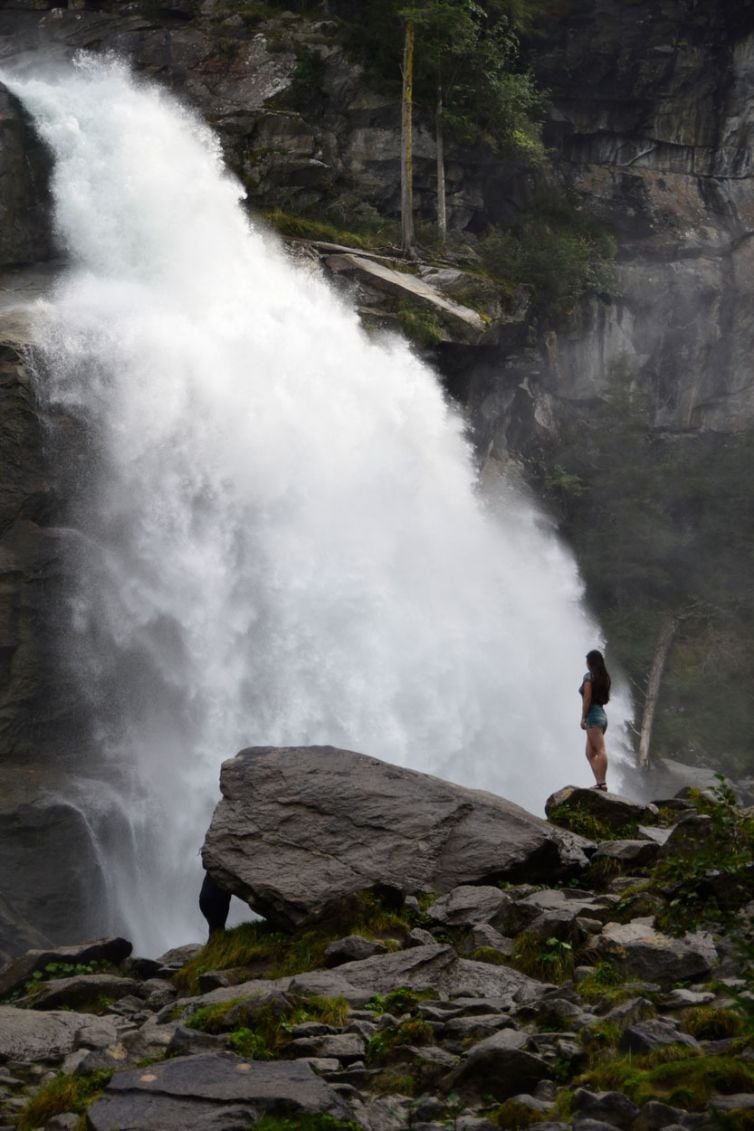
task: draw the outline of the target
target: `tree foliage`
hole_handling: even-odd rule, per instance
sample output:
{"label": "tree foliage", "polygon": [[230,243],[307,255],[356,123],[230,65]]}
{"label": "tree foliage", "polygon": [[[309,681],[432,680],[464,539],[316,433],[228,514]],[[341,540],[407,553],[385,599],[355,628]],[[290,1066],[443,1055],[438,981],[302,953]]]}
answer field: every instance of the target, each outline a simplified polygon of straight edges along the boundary
{"label": "tree foliage", "polygon": [[359,7],[358,19],[349,25],[349,40],[382,81],[398,85],[405,23],[413,23],[416,39],[415,70],[415,100],[418,108],[428,114],[435,112],[438,84],[443,89],[444,121],[449,136],[461,143],[481,143],[496,151],[509,146],[529,155],[539,155],[538,133],[545,102],[530,73],[519,64],[519,33],[528,26],[539,6],[537,2],[522,3],[514,0],[369,0]]}

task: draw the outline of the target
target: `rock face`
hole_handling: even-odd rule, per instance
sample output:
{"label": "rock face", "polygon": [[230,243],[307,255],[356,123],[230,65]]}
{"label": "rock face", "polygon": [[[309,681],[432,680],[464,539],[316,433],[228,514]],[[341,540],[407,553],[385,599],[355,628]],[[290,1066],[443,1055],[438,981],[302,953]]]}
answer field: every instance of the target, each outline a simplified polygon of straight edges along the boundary
{"label": "rock face", "polygon": [[28,118],[19,102],[0,84],[0,268],[35,263],[49,258],[51,251],[51,224],[49,191],[50,157],[31,129]]}
{"label": "rock face", "polygon": [[444,893],[463,883],[492,883],[525,875],[530,879],[571,875],[586,867],[588,841],[557,830],[517,806],[482,791],[474,791],[360,754],[328,747],[278,748],[249,748],[222,765],[221,777],[222,800],[216,808],[202,851],[205,869],[220,886],[240,897],[271,920],[288,926],[319,918],[347,896],[376,888],[393,890],[401,897],[418,892]]}
{"label": "rock face", "polygon": [[575,9],[558,24],[533,61],[539,77],[554,99],[544,139],[557,150],[557,170],[591,212],[604,220],[620,242],[614,295],[579,305],[567,322],[539,341],[535,353],[511,352],[491,374],[477,373],[470,388],[471,406],[483,446],[518,451],[529,437],[553,438],[560,425],[618,387],[638,390],[646,399],[650,421],[662,429],[731,431],[750,426],[754,418],[750,365],[754,335],[752,284],[754,259],[751,136],[754,123],[749,92],[754,74],[754,15],[750,5],[711,4],[691,11],[678,0],[659,5],[643,0],[628,7],[620,0],[602,1]]}

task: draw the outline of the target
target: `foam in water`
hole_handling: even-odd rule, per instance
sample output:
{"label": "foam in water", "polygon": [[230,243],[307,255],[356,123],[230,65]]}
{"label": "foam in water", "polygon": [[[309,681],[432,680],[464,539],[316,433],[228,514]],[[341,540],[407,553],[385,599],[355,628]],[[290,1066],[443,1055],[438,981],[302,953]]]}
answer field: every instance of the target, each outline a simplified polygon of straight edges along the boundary
{"label": "foam in water", "polygon": [[532,507],[511,485],[499,482],[493,499],[481,497],[460,418],[449,408],[433,375],[400,339],[369,340],[355,316],[310,269],[295,264],[242,212],[240,186],[223,171],[217,142],[204,126],[161,90],[137,82],[119,62],[85,59],[54,77],[5,79],[26,104],[55,157],[54,194],[57,231],[71,262],[38,319],[44,398],[85,422],[88,447],[74,516],[87,541],[79,559],[71,631],[81,683],[130,817],[131,839],[110,849],[110,867],[121,919],[144,952],[197,937],[198,849],[216,798],[219,763],[247,744],[336,744],[497,792],[539,813],[547,793],[569,781],[589,782],[576,696],[586,650],[598,643],[598,631],[583,609],[576,566]]}

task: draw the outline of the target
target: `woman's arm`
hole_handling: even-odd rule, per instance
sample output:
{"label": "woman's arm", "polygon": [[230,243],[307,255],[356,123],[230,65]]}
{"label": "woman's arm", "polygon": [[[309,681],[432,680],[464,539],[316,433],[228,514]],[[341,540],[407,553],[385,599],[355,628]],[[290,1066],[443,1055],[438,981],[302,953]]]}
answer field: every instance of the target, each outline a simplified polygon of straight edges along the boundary
{"label": "woman's arm", "polygon": [[586,719],[591,705],[592,693],[592,686],[591,679],[585,678],[583,683],[581,720],[580,725],[582,729],[586,729]]}

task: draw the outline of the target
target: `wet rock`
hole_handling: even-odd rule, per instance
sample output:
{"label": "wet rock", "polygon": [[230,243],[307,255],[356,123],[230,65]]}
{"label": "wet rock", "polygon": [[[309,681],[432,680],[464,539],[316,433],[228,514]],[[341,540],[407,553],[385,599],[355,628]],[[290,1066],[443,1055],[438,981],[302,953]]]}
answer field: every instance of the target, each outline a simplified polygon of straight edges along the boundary
{"label": "wet rock", "polygon": [[38,971],[43,971],[46,966],[61,964],[74,966],[104,961],[117,965],[127,959],[131,952],[132,945],[128,940],[121,938],[104,938],[77,945],[44,949],[30,950],[0,968],[0,996],[6,996],[20,988]]}
{"label": "wet rock", "polygon": [[216,808],[202,851],[205,869],[219,885],[244,899],[272,921],[288,927],[315,920],[355,892],[373,889],[395,893],[396,898],[427,891],[446,893],[463,884],[511,879],[524,873],[531,879],[571,874],[586,866],[585,840],[563,833],[508,801],[349,751],[326,747],[282,748],[257,747],[246,750],[224,764],[220,775],[223,798]]}

